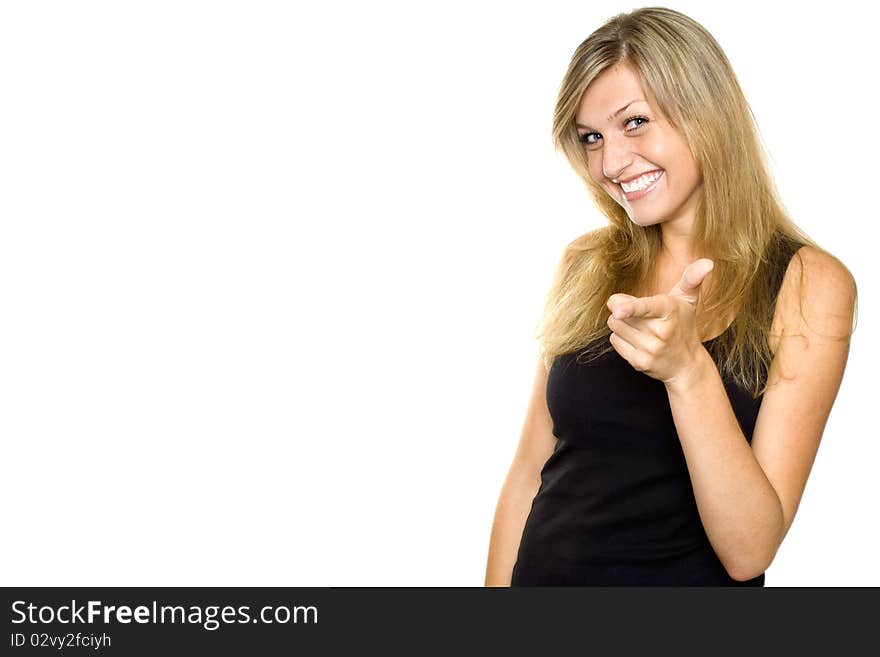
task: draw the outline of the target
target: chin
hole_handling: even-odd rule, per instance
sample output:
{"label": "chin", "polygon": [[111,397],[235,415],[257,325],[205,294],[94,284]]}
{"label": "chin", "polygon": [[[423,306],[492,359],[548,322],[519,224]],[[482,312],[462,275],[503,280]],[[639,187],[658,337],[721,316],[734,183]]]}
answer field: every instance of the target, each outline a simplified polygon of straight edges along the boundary
{"label": "chin", "polygon": [[634,215],[628,212],[627,214],[632,222],[642,227],[645,227],[657,224],[662,223],[662,218],[652,217],[646,217],[642,216]]}

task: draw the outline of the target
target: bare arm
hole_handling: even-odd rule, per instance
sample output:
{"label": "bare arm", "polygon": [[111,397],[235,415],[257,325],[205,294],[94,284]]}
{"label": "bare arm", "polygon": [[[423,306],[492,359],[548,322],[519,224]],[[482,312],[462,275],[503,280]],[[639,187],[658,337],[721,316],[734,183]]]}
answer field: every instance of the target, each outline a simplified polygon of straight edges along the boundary
{"label": "bare arm", "polygon": [[783,328],[768,376],[776,382],[764,394],[750,446],[742,433],[715,363],[703,349],[700,364],[678,388],[667,386],[671,410],[688,465],[700,517],[713,547],[732,578],[745,581],[762,573],[770,565],[793,520],[843,376],[849,350],[849,336],[857,291],[850,273],[837,261],[803,246],[805,269],[804,314],[800,312],[799,262],[793,259],[780,291],[774,324]]}
{"label": "bare arm", "polygon": [[540,475],[542,468],[553,451],[557,439],[552,433],[552,422],[546,403],[547,370],[539,357],[532,391],[519,443],[512,463],[503,485],[497,505],[491,532],[485,580],[485,586],[509,586],[525,523],[534,497],[540,485]]}

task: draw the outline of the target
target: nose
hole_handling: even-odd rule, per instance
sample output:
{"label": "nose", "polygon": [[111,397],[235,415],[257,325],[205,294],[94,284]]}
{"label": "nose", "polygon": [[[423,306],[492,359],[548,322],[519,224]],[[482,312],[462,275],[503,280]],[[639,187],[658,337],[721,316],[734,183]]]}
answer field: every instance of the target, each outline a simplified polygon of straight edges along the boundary
{"label": "nose", "polygon": [[631,163],[632,159],[631,154],[624,143],[619,139],[611,137],[606,140],[603,148],[602,159],[603,173],[608,179],[616,180]]}

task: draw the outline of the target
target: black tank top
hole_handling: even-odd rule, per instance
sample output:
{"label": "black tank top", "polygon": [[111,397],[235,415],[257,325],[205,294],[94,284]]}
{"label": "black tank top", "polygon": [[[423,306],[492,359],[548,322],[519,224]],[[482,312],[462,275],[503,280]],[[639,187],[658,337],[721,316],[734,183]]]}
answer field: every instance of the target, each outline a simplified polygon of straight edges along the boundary
{"label": "black tank top", "polygon": [[[585,365],[575,362],[579,351],[555,357],[548,374],[546,399],[557,443],[541,472],[541,483],[526,521],[510,583],[514,586],[615,586],[764,586],[764,573],[746,582],[731,579],[712,548],[700,519],[685,458],[674,424],[664,383],[635,369],[614,350]],[[731,405],[747,440],[751,440],[763,395],[755,399],[727,377],[722,377]],[[788,264],[800,244],[775,240],[763,275],[770,275],[777,295]],[[730,331],[730,327],[722,334],[702,344],[708,349]]]}

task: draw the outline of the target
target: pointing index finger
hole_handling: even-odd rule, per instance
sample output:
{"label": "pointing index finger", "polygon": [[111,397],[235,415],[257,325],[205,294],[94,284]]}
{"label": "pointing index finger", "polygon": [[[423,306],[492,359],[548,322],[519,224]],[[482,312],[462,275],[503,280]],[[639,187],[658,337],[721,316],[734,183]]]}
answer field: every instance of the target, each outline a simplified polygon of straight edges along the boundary
{"label": "pointing index finger", "polygon": [[645,318],[655,318],[666,319],[668,315],[663,295],[656,295],[651,297],[644,297],[635,300],[623,309],[628,311],[626,317],[633,317],[637,316]]}

